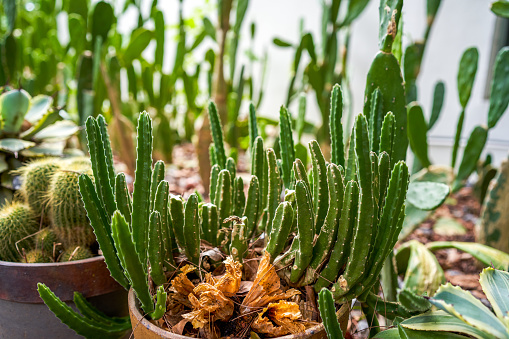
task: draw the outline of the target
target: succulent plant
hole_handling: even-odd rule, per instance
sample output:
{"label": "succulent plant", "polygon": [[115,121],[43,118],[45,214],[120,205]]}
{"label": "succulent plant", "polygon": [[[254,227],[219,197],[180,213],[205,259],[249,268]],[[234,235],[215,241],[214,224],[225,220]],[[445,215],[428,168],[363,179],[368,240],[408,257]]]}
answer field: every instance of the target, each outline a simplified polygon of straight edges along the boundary
{"label": "succulent plant", "polygon": [[495,178],[493,185],[491,185],[487,193],[487,197],[485,201],[482,209],[480,221],[476,227],[476,233],[478,241],[482,243],[493,247],[504,252],[509,253],[509,230],[507,226],[509,219],[509,201],[507,200],[509,195],[509,159],[505,159],[500,166],[499,172]]}
{"label": "succulent plant", "polygon": [[47,199],[49,187],[53,176],[61,166],[61,162],[56,158],[44,158],[42,159],[34,160],[19,168],[18,171],[20,173],[22,182],[20,190],[21,193],[27,203],[32,209],[36,216],[44,216],[46,221],[48,220]]}
{"label": "succulent plant", "polygon": [[81,199],[78,180],[80,175],[84,173],[92,174],[90,162],[79,159],[77,160],[73,159],[64,161],[61,166],[52,177],[47,193],[47,204],[49,207],[49,218],[51,222],[52,231],[56,234],[60,242],[66,247],[77,244],[86,247],[95,242],[93,231],[87,218],[86,212]]}
{"label": "succulent plant", "polygon": [[20,257],[19,251],[23,248],[27,249],[32,248],[30,239],[23,241],[22,240],[37,231],[39,227],[36,217],[28,205],[18,202],[5,205],[0,211],[0,259],[6,261],[19,261]]}
{"label": "succulent plant", "polygon": [[41,249],[37,249],[37,248],[31,250],[27,252],[25,258],[27,263],[47,263],[51,261],[49,256]]}
{"label": "succulent plant", "polygon": [[[507,297],[509,282],[509,273],[491,268],[485,268],[480,275],[480,283],[482,288],[493,308],[493,312],[467,291],[463,290],[458,286],[454,286],[450,284],[442,285],[434,296],[428,299],[430,303],[439,309],[402,321],[401,325],[405,330],[397,334],[395,330],[385,331],[377,335],[376,338],[403,338],[423,336],[424,332],[427,337],[465,338],[469,337],[482,338],[509,338],[509,327],[507,323],[507,315],[509,311],[507,304]],[[404,334],[408,328],[409,334]],[[460,333],[455,334],[450,332]]]}
{"label": "succulent plant", "polygon": [[[47,156],[64,156],[65,141],[78,131],[78,127],[68,119],[67,113],[59,108],[53,107],[53,97],[42,95],[32,97],[22,89],[14,89],[0,88],[0,123],[2,127],[0,135],[0,171],[2,178],[2,187],[0,187],[0,198],[2,205],[5,200],[12,201],[13,192],[19,188],[19,182],[16,178],[17,169],[29,159]],[[31,195],[32,202],[38,201],[36,205],[43,202],[36,197]],[[34,212],[40,215],[41,206],[34,206]],[[40,184],[44,187],[44,180]]]}
{"label": "succulent plant", "polygon": [[47,256],[52,256],[53,254],[54,243],[57,243],[58,241],[56,234],[52,231],[50,227],[48,227],[41,230],[35,234],[34,238],[35,248],[43,251]]}
{"label": "succulent plant", "polygon": [[79,260],[91,258],[93,255],[89,248],[81,246],[82,245],[73,245],[75,246],[70,246],[65,249],[60,256],[59,261],[62,262],[74,261]]}

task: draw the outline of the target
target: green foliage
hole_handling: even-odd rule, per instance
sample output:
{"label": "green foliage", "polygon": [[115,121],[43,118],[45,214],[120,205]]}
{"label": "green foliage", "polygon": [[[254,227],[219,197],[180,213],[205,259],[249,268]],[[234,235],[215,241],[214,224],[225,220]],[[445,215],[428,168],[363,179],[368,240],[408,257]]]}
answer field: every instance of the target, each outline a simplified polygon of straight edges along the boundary
{"label": "green foliage", "polygon": [[328,289],[322,289],[319,294],[318,304],[320,313],[328,338],[332,339],[335,338],[339,339],[344,337],[339,323],[337,319],[335,305],[332,294]]}
{"label": "green foliage", "polygon": [[[484,202],[481,213],[480,221],[476,228],[476,238],[480,243],[491,246],[503,252],[509,253],[509,239],[507,236],[508,228],[504,226],[507,224],[508,217],[507,215],[508,211],[506,202],[509,195],[509,183],[508,179],[509,175],[509,160],[505,158],[500,167],[499,172],[496,176],[493,184],[487,189],[487,184],[491,181],[489,177],[483,182],[484,188],[488,190],[486,194],[487,197]],[[497,172],[491,169],[492,171]]]}
{"label": "green foliage", "polygon": [[482,303],[468,292],[450,284],[442,285],[434,296],[428,300],[441,311],[436,311],[405,320],[400,324],[405,328],[422,331],[434,331],[457,332],[479,338],[509,338],[509,327],[507,323],[507,314],[509,310],[507,299],[502,296],[508,292],[507,287],[509,283],[509,273],[491,268],[485,268],[480,276],[481,286],[492,306],[495,314]]}
{"label": "green foliage", "polygon": [[131,325],[129,317],[121,318],[114,318],[108,317],[89,304],[81,294],[75,292],[74,301],[81,314],[75,311],[54,294],[45,284],[38,283],[38,291],[41,298],[52,312],[66,325],[80,335],[89,338],[94,338],[98,337],[105,338],[118,338],[125,334],[126,331],[131,329]]}

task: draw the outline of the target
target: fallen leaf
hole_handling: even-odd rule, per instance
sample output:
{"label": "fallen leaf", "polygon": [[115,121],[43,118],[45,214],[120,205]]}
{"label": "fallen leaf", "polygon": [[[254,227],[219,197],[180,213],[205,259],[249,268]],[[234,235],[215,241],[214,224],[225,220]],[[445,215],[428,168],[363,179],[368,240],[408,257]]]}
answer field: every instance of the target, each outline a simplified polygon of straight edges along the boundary
{"label": "fallen leaf", "polygon": [[274,266],[270,262],[270,253],[265,252],[260,262],[256,277],[250,290],[243,301],[241,307],[241,314],[245,314],[258,309],[265,307],[270,303],[278,300],[287,299],[295,295],[300,293],[298,290],[290,289],[284,292],[280,289],[280,280],[277,274]]}
{"label": "fallen leaf", "polygon": [[275,337],[290,334],[296,334],[305,331],[306,327],[300,320],[302,316],[300,312],[298,304],[280,299],[278,303],[271,303],[261,312],[252,325],[252,328],[259,333],[263,333],[270,337]]}
{"label": "fallen leaf", "polygon": [[195,270],[195,267],[191,265],[185,265],[180,269],[182,273],[181,273],[174,278],[171,283],[172,288],[178,293],[183,294],[181,295],[187,296],[192,292],[195,287],[192,282],[188,279],[187,274]]}

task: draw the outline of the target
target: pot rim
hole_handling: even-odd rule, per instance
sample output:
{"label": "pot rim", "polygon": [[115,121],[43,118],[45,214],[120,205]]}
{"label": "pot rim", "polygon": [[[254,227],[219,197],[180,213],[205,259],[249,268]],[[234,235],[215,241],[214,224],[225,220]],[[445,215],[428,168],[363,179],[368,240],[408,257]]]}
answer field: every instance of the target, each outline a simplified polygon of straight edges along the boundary
{"label": "pot rim", "polygon": [[0,266],[10,267],[25,268],[29,268],[52,267],[62,267],[75,265],[80,264],[86,264],[90,262],[102,261],[105,258],[101,255],[90,258],[84,259],[65,262],[61,262],[39,263],[28,263],[16,262],[4,261],[0,260]]}
{"label": "pot rim", "polygon": [[37,283],[41,282],[45,284],[63,301],[69,301],[73,300],[74,291],[80,292],[87,298],[105,294],[116,291],[123,288],[112,278],[102,255],[90,258],[68,262],[46,263],[38,263],[34,264],[0,261],[0,300],[24,303],[31,303],[36,304],[43,303],[37,290]]}
{"label": "pot rim", "polygon": [[[128,300],[129,312],[131,316],[131,322],[133,329],[133,333],[135,333],[138,326],[143,326],[149,331],[153,332],[163,338],[176,339],[188,339],[192,337],[190,337],[181,335],[165,330],[154,324],[143,316],[141,314],[138,306],[138,302],[135,296],[134,290],[130,288],[128,296]],[[314,334],[321,332],[325,333],[325,329],[323,323],[322,323],[310,328],[303,332],[293,335],[291,334],[280,337],[272,338],[273,339],[290,339],[307,338]]]}

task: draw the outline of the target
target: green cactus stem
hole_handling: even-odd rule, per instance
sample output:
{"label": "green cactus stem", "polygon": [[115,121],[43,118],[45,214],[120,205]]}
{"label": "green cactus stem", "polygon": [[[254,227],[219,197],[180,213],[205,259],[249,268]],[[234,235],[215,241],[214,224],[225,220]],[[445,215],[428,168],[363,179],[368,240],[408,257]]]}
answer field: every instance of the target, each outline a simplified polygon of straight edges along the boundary
{"label": "green cactus stem", "polygon": [[33,211],[36,216],[44,216],[46,221],[48,221],[47,201],[48,189],[50,185],[53,174],[60,168],[61,162],[55,158],[44,158],[46,159],[35,160],[18,169],[17,173],[20,173],[22,180],[20,191],[26,202]]}
{"label": "green cactus stem", "polygon": [[340,325],[337,318],[335,305],[332,294],[328,289],[322,289],[319,294],[318,303],[320,313],[328,338],[333,339],[340,339],[344,338]]}
{"label": "green cactus stem", "polygon": [[48,192],[49,217],[51,221],[51,226],[59,241],[66,247],[73,245],[80,245],[86,247],[90,246],[95,240],[92,227],[90,226],[80,193],[79,184],[79,178],[80,174],[92,175],[92,170],[89,163],[66,161],[58,171],[53,175]]}
{"label": "green cactus stem", "polygon": [[166,278],[164,274],[163,264],[164,258],[163,256],[164,252],[164,241],[162,238],[162,217],[159,211],[155,211],[150,214],[149,225],[148,258],[150,265],[150,276],[156,285],[162,285],[166,282]]}
{"label": "green cactus stem", "polygon": [[289,235],[292,228],[294,215],[293,209],[290,202],[286,202],[280,203],[275,212],[272,225],[272,232],[269,233],[269,239],[266,247],[266,251],[270,254],[270,257],[272,261],[282,252],[287,241]]}
{"label": "green cactus stem", "polygon": [[149,219],[150,207],[150,186],[152,170],[152,125],[150,117],[148,113],[144,112],[139,115],[137,131],[138,135],[137,142],[137,155],[135,177],[134,183],[132,216],[131,217],[132,221],[131,225],[136,251],[140,256],[140,261],[144,267],[146,267],[148,235],[146,224]]}
{"label": "green cactus stem", "polygon": [[341,121],[343,113],[343,95],[340,87],[337,83],[333,87],[331,95],[329,124],[331,141],[331,162],[337,165],[344,166],[345,160],[344,148],[343,139],[343,126]]}
{"label": "green cactus stem", "polygon": [[194,193],[189,197],[185,207],[184,227],[185,245],[186,243],[185,252],[186,256],[188,260],[197,266],[199,266],[200,256],[200,229],[198,209],[198,196]]}
{"label": "green cactus stem", "polygon": [[291,116],[287,109],[283,105],[280,109],[280,136],[279,141],[281,150],[282,162],[282,174],[284,185],[286,189],[292,189],[292,182],[293,178],[292,171],[293,162],[295,161],[295,151],[293,139],[292,125],[291,120]]}

